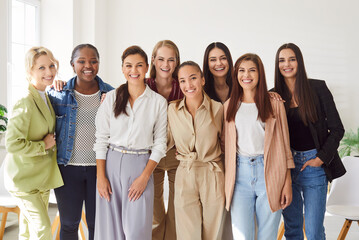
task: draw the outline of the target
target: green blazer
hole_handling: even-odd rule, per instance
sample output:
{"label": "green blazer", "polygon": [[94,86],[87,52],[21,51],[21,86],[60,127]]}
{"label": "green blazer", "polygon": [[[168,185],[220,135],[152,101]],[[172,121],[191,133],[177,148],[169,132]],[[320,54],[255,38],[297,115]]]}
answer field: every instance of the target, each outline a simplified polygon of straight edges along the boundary
{"label": "green blazer", "polygon": [[47,95],[46,97],[49,108],[48,108],[38,92],[31,83],[29,84],[27,96],[19,100],[15,105],[13,109],[6,133],[5,143],[8,154],[5,163],[5,186],[9,191],[22,192],[29,192],[33,190],[46,190],[59,187],[63,185],[63,181],[56,160],[56,146],[45,151],[45,144],[42,139],[49,133],[54,133],[56,116]]}

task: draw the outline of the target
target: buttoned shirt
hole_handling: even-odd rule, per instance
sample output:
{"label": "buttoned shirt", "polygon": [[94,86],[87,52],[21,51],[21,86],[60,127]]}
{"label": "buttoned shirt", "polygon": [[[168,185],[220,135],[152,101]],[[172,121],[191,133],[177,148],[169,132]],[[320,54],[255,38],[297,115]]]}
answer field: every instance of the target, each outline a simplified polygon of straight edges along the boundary
{"label": "buttoned shirt", "polygon": [[159,162],[160,159],[165,156],[166,150],[167,106],[167,100],[153,91],[146,85],[145,91],[134,101],[132,108],[128,100],[126,108],[127,115],[122,113],[116,118],[114,114],[114,105],[116,98],[116,90],[111,91],[107,94],[105,99],[99,108],[96,117],[96,142],[94,145],[94,149],[97,159],[106,159],[107,147],[111,144],[124,147],[129,149],[138,150],[144,149],[151,150],[150,159]]}
{"label": "buttoned shirt", "polygon": [[220,138],[222,129],[223,117],[223,109],[222,104],[210,99],[205,93],[203,101],[197,110],[193,119],[185,104],[185,98],[179,102],[173,102],[169,105],[168,112],[168,142],[167,149],[171,149],[175,143],[178,153],[176,158],[190,167],[194,164],[201,163],[210,163],[214,168],[219,166],[215,163],[221,160],[222,154],[220,144]]}

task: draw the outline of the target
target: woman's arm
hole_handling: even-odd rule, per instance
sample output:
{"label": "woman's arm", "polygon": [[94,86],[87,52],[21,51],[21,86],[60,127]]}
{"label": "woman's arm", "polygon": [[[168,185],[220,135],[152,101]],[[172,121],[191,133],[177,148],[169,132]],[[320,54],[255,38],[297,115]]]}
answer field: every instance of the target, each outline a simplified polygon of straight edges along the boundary
{"label": "woman's arm", "polygon": [[158,106],[160,110],[156,113],[148,113],[151,114],[157,114],[157,118],[153,129],[153,145],[151,149],[151,154],[149,158],[156,162],[159,162],[161,158],[162,158],[166,155],[167,139],[167,102],[164,98],[156,104],[160,105]]}
{"label": "woman's arm", "polygon": [[105,198],[109,203],[110,200],[110,196],[112,193],[112,191],[110,183],[106,175],[106,160],[104,159],[96,159],[97,175],[97,186],[99,194],[101,198]]}
{"label": "woman's arm", "polygon": [[[326,124],[328,128],[328,135],[325,141],[322,145],[317,154],[317,157],[327,165],[329,165],[331,161],[339,146],[340,141],[343,136],[345,131],[334,101],[333,97],[326,84],[324,81],[312,80],[316,82],[318,85],[315,90],[324,113],[325,114],[324,119],[326,119]],[[321,114],[320,112],[316,114]],[[322,134],[321,132],[317,134]]]}
{"label": "woman's arm", "polygon": [[278,124],[280,125],[282,133],[283,144],[285,152],[287,168],[289,169],[291,168],[295,168],[295,166],[290,146],[290,141],[288,125],[286,113],[285,108],[283,102],[276,100],[277,108],[278,108],[277,117]]}
{"label": "woman's arm", "polygon": [[286,179],[281,193],[281,208],[284,209],[290,205],[292,201],[292,188],[291,173],[290,169],[287,169],[286,175]]}
{"label": "woman's arm", "polygon": [[46,150],[53,147],[56,143],[53,134],[48,134],[41,140],[34,141],[28,138],[31,116],[37,110],[29,104],[25,98],[16,103],[13,109],[11,117],[9,121],[6,137],[6,148],[9,153],[11,153],[27,157],[32,157],[39,156],[47,154]]}

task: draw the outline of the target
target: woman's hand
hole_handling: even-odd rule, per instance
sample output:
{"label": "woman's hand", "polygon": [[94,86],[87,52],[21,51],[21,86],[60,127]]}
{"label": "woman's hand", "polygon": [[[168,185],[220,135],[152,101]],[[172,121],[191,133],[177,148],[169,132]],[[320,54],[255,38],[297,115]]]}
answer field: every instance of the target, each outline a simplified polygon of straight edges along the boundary
{"label": "woman's hand", "polygon": [[102,93],[100,103],[101,103],[105,100],[106,96],[106,93]]}
{"label": "woman's hand", "polygon": [[130,200],[131,201],[135,201],[140,198],[142,194],[146,188],[149,178],[144,176],[143,174],[136,178],[135,180],[131,185],[128,191],[128,196]]}
{"label": "woman's hand", "polygon": [[64,86],[68,83],[62,80],[54,80],[53,84],[49,87],[53,87],[56,91],[62,91]]}
{"label": "woman's hand", "polygon": [[320,167],[323,163],[322,159],[321,161],[320,158],[316,157],[315,159],[308,160],[303,166],[300,171],[303,171],[308,165],[314,167]]}
{"label": "woman's hand", "polygon": [[109,203],[110,200],[110,196],[112,193],[112,191],[110,183],[106,177],[98,177],[97,180],[97,187],[99,194],[101,198],[105,198]]}
{"label": "woman's hand", "polygon": [[291,180],[287,178],[287,180],[286,180],[281,193],[281,207],[283,210],[291,204],[292,200],[292,185]]}
{"label": "woman's hand", "polygon": [[45,144],[45,148],[46,150],[51,148],[56,145],[55,135],[51,133],[49,134],[48,134],[45,136],[43,140]]}
{"label": "woman's hand", "polygon": [[275,92],[269,92],[270,97],[279,101],[281,101],[285,102],[279,94]]}

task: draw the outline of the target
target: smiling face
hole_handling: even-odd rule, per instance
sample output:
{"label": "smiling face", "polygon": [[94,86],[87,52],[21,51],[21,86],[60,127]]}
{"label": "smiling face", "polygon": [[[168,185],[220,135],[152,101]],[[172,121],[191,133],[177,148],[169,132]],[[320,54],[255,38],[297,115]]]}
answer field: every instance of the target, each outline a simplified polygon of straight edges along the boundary
{"label": "smiling face", "polygon": [[56,66],[55,66],[54,62],[52,62],[48,55],[40,55],[36,60],[34,65],[30,71],[31,80],[31,84],[37,89],[43,91],[45,90],[46,86],[47,86],[51,85],[57,72]]}
{"label": "smiling face", "polygon": [[156,73],[156,77],[167,78],[172,78],[173,73],[178,63],[176,59],[176,55],[174,50],[168,47],[164,46],[157,50],[156,56],[152,58],[153,65],[155,66]]}
{"label": "smiling face", "polygon": [[77,75],[78,79],[81,81],[93,81],[95,78],[98,72],[99,68],[99,60],[94,50],[90,48],[86,47],[85,47],[78,50],[72,64],[74,71]]}
{"label": "smiling face", "polygon": [[242,61],[239,67],[237,75],[238,77],[238,81],[240,85],[243,89],[243,91],[256,91],[257,86],[258,84],[259,76],[258,69],[256,65],[253,61],[247,60],[249,61]]}
{"label": "smiling face", "polygon": [[186,98],[190,99],[193,98],[201,97],[203,88],[205,82],[204,77],[201,76],[201,72],[194,66],[186,65],[188,66],[185,66],[181,67],[178,73],[178,77],[181,91],[182,91]]}
{"label": "smiling face", "polygon": [[226,77],[227,73],[228,73],[229,67],[228,61],[224,51],[218,48],[214,48],[209,52],[208,59],[208,63],[210,72],[212,73],[214,77]]}
{"label": "smiling face", "polygon": [[148,66],[145,59],[139,54],[131,54],[133,55],[128,55],[123,61],[122,70],[125,77],[128,82],[128,84],[139,85],[144,85],[144,79],[146,74],[148,70]]}
{"label": "smiling face", "polygon": [[279,66],[280,73],[282,74],[285,79],[289,79],[294,78],[296,77],[297,73],[298,64],[296,56],[293,50],[288,48],[286,49],[280,50],[278,62],[279,61],[278,67]]}

